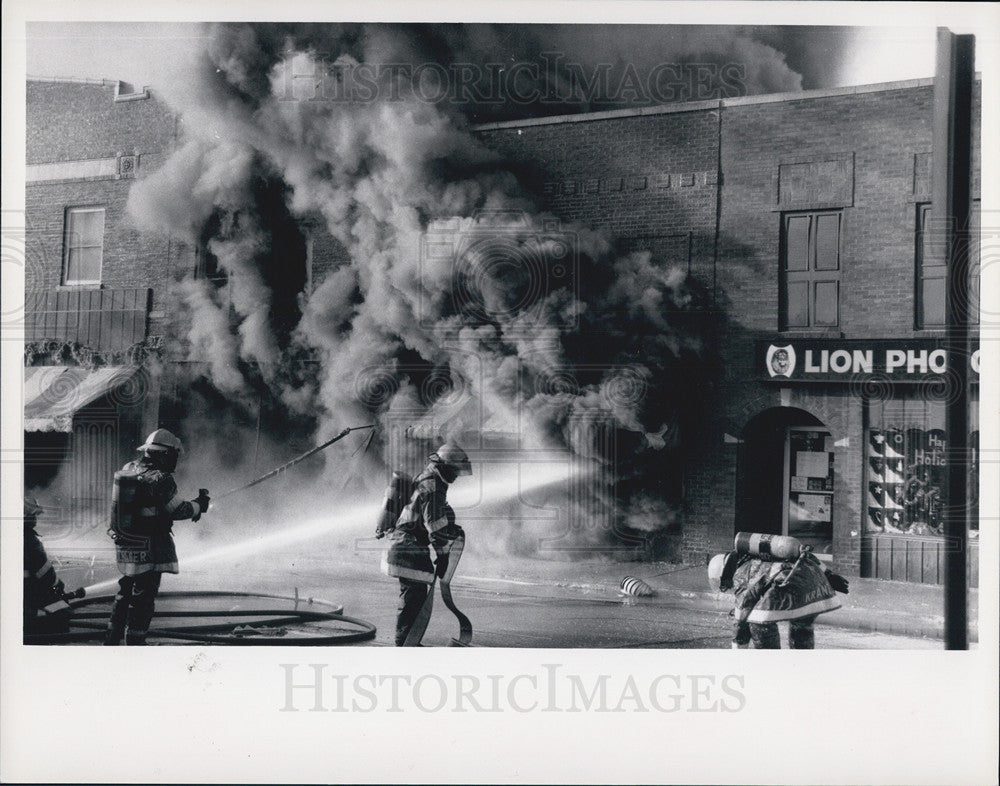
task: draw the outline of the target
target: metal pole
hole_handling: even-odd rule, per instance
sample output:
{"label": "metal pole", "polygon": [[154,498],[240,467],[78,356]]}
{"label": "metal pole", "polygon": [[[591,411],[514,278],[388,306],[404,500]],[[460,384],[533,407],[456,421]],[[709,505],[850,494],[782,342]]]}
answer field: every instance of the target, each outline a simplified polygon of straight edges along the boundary
{"label": "metal pole", "polygon": [[947,373],[952,390],[946,406],[946,432],[948,444],[947,491],[944,512],[944,629],[946,650],[968,650],[967,582],[969,426],[969,272],[968,243],[971,179],[971,119],[974,72],[974,35],[953,35],[947,29],[939,28],[937,34],[937,61],[934,88],[933,162],[933,230],[943,234],[947,281],[946,322]]}

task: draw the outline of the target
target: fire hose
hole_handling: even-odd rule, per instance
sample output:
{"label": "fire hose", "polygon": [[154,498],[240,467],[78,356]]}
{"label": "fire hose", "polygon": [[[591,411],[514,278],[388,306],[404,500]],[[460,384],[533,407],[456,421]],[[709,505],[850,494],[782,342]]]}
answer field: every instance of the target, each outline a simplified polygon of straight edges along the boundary
{"label": "fire hose", "polygon": [[[161,592],[157,599],[211,600],[216,599],[227,601],[227,608],[192,610],[158,610],[155,620],[212,618],[224,621],[176,626],[155,625],[149,629],[148,638],[197,643],[248,646],[330,646],[351,644],[374,639],[377,627],[366,621],[344,615],[342,606],[324,600],[286,596],[255,593],[208,591]],[[99,595],[69,605],[65,631],[25,631],[24,644],[50,644],[94,641],[104,637],[108,612],[104,610],[82,610],[89,606],[114,603],[114,595]],[[246,609],[232,608],[234,599],[255,599],[293,601],[292,608],[274,608]],[[347,626],[358,629],[345,632],[322,627],[326,625]],[[306,609],[300,608],[301,603],[314,607]],[[241,620],[247,620],[245,625],[236,624]]]}
{"label": "fire hose", "polygon": [[442,575],[435,574],[427,596],[406,638],[403,646],[419,646],[430,619],[433,606],[434,590],[436,585],[440,587],[441,597],[446,606],[455,616],[459,623],[459,637],[451,639],[450,646],[471,647],[473,631],[470,619],[458,609],[453,599],[450,587],[451,579],[455,572],[464,547],[464,536],[460,536],[452,542],[447,552],[447,566]]}
{"label": "fire hose", "polygon": [[278,475],[328,447],[355,431],[375,428],[374,424],[346,428],[333,438],[293,459],[263,475],[245,484],[221,494],[217,498],[222,499],[255,486],[262,482]]}

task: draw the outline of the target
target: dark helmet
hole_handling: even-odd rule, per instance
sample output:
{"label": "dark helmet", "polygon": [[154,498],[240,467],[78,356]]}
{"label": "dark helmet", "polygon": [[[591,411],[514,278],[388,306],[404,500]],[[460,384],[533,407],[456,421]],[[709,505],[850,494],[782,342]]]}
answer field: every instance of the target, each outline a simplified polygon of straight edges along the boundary
{"label": "dark helmet", "polygon": [[471,464],[468,456],[463,449],[456,445],[451,443],[445,443],[438,448],[429,458],[432,464],[447,467],[452,470],[455,476],[468,475],[472,474]]}

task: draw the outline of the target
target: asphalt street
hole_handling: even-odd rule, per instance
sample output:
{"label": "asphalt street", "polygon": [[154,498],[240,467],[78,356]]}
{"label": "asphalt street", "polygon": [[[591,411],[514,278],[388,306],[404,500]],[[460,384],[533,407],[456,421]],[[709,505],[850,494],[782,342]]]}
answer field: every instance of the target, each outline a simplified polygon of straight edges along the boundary
{"label": "asphalt street", "polygon": [[[705,609],[683,597],[632,598],[602,587],[553,586],[538,582],[458,575],[451,584],[456,604],[471,619],[474,629],[473,646],[504,648],[729,648],[731,620],[724,612]],[[321,560],[315,553],[291,557],[275,554],[244,557],[224,568],[196,564],[163,579],[162,591],[217,590],[281,594],[328,600],[343,606],[346,614],[366,620],[377,627],[376,639],[357,646],[392,646],[398,583],[380,573],[372,553],[357,562],[332,563]],[[816,637],[817,649],[941,649],[938,640],[860,631],[818,623]],[[113,565],[89,565],[64,556],[60,573],[68,587],[105,582],[93,592],[113,592],[116,573]],[[446,646],[458,633],[457,621],[437,596],[432,618],[424,638],[424,646]],[[782,630],[783,643],[787,645],[787,631]]]}

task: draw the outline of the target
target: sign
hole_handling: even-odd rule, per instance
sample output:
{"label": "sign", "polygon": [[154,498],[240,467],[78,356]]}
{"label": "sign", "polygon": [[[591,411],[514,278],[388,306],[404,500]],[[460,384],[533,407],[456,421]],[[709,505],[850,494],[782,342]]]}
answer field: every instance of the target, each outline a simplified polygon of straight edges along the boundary
{"label": "sign", "polygon": [[[764,340],[756,342],[755,361],[757,374],[765,381],[792,381],[855,382],[870,377],[898,382],[919,382],[944,376],[947,366],[947,353],[942,340],[930,339],[898,340],[787,339],[783,338],[773,341]],[[977,344],[968,359],[971,381],[978,382],[980,354]]]}

